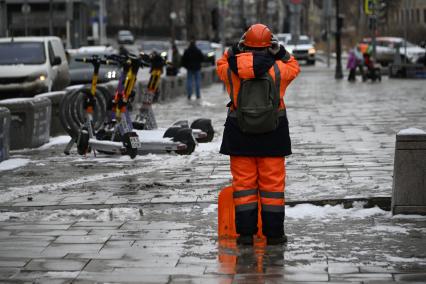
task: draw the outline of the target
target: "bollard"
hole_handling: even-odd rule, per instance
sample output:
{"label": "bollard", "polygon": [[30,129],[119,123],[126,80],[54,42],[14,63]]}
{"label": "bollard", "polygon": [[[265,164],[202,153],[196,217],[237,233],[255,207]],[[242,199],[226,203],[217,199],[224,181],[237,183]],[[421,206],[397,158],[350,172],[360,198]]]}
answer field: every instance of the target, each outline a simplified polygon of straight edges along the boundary
{"label": "bollard", "polygon": [[201,86],[204,87],[209,87],[207,86],[211,85],[212,81],[211,73],[210,69],[212,68],[208,67],[207,68],[203,68],[201,71]]}
{"label": "bollard", "polygon": [[20,98],[18,99],[9,99],[0,101],[0,106],[8,108],[11,113],[10,134],[10,149],[12,150],[26,148],[33,148],[38,147],[49,141],[50,135],[51,103],[49,99],[45,98]]}
{"label": "bollard", "polygon": [[179,75],[176,79],[177,95],[186,95],[186,75]]}
{"label": "bollard", "polygon": [[172,85],[172,77],[163,77],[161,78],[160,87],[160,99],[161,101],[165,101],[172,97],[172,90],[173,92]]}
{"label": "bollard", "polygon": [[60,104],[66,93],[65,91],[56,91],[54,92],[50,92],[37,95],[36,98],[47,98],[50,100],[51,104],[51,117],[50,132],[50,136],[56,136],[61,135],[66,133],[60,121],[59,115],[60,109]]}
{"label": "bollard", "polygon": [[216,68],[213,68],[212,71],[212,77],[213,83],[217,83],[221,82],[217,73],[217,72]]}
{"label": "bollard", "polygon": [[394,166],[392,202],[392,214],[426,214],[426,132],[413,128],[399,131],[396,137],[396,142]]}
{"label": "bollard", "polygon": [[10,112],[7,108],[1,107],[0,108],[0,162],[9,158],[10,140],[10,118],[11,120]]}

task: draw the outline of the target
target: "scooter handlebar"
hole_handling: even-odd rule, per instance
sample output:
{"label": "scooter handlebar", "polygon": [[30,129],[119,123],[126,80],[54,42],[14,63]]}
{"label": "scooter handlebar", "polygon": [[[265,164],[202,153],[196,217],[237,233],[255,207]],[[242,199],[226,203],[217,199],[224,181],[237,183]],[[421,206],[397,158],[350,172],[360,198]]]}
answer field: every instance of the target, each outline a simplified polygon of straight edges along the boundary
{"label": "scooter handlebar", "polygon": [[86,58],[87,57],[81,58],[75,58],[75,61],[78,62],[89,63],[93,64],[94,63],[98,63],[104,65],[119,65],[115,62],[107,59],[102,59],[95,55],[94,56]]}

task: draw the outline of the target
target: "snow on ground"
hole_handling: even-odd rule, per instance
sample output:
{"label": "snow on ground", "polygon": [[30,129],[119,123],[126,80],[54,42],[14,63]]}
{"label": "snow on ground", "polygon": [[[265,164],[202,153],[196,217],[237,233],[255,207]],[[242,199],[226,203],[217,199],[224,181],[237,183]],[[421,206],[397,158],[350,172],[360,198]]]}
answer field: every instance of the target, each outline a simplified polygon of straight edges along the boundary
{"label": "snow on ground", "polygon": [[424,258],[417,258],[413,257],[409,258],[398,257],[389,255],[385,255],[388,261],[395,262],[413,262],[424,263],[426,262]]}
{"label": "snow on ground", "polygon": [[405,234],[409,234],[409,229],[398,226],[392,226],[378,225],[374,227],[371,229],[377,231],[381,232],[398,233]]}
{"label": "snow on ground", "polygon": [[369,208],[362,208],[362,203],[357,203],[353,208],[347,209],[344,208],[343,205],[338,205],[334,206],[326,205],[322,207],[309,204],[300,204],[293,207],[286,206],[286,212],[285,210],[286,217],[298,219],[310,218],[320,220],[325,220],[328,218],[340,218],[338,219],[351,218],[362,219],[367,218],[378,215],[390,215],[390,213],[381,209],[377,207]]}
{"label": "snow on ground", "polygon": [[406,129],[400,130],[398,133],[398,135],[411,135],[426,134],[426,132],[420,129],[416,128],[408,128]]}
{"label": "snow on ground", "polygon": [[118,221],[133,220],[137,220],[140,218],[141,214],[138,208],[114,208],[110,209],[95,209],[81,210],[77,209],[63,210],[54,210],[50,211],[42,210],[37,210],[26,212],[6,212],[0,213],[0,221],[15,220],[36,220],[44,222],[45,221],[58,221],[62,222],[73,221],[110,221],[114,220]]}
{"label": "snow on ground", "polygon": [[57,145],[61,145],[69,143],[70,139],[71,139],[70,136],[66,135],[61,135],[63,136],[52,137],[48,140],[50,141],[36,149],[41,150],[45,150],[53,146]]}
{"label": "snow on ground", "polygon": [[4,171],[13,170],[22,167],[26,166],[30,161],[30,159],[16,158],[15,159],[11,159],[0,162],[0,172]]}

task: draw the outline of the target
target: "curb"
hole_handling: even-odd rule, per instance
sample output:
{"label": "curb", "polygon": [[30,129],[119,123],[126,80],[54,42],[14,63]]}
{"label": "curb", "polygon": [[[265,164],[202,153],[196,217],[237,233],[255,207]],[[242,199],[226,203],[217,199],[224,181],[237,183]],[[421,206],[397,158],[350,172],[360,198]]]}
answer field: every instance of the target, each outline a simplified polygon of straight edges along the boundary
{"label": "curb", "polygon": [[[0,212],[24,212],[34,210],[57,210],[80,209],[107,209],[127,207],[153,206],[158,205],[172,204],[176,205],[195,204],[212,204],[218,202],[202,201],[201,202],[195,201],[188,202],[164,202],[154,203],[150,202],[134,203],[99,204],[81,204],[59,205],[47,205],[39,206],[41,205],[29,206],[0,206]],[[359,202],[364,203],[362,208],[371,208],[376,206],[383,210],[387,211],[391,211],[391,197],[373,197],[369,198],[360,198],[338,199],[311,200],[303,201],[292,201],[286,202],[286,205],[293,207],[302,204],[309,204],[317,206],[325,206],[327,205],[334,206],[342,204],[345,209],[353,208],[355,203]]]}

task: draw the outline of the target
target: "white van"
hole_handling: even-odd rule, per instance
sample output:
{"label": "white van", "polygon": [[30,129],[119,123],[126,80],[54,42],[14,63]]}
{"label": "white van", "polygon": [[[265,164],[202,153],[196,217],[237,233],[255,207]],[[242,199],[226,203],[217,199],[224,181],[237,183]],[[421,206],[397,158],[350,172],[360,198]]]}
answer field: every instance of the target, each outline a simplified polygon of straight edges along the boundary
{"label": "white van", "polygon": [[32,96],[43,92],[61,90],[68,86],[70,79],[67,60],[61,40],[57,37],[17,37],[13,38],[0,38],[0,99],[13,97]]}

